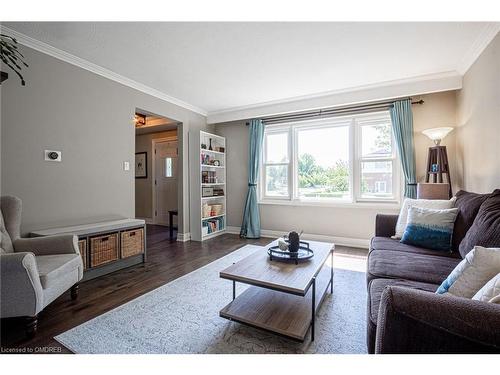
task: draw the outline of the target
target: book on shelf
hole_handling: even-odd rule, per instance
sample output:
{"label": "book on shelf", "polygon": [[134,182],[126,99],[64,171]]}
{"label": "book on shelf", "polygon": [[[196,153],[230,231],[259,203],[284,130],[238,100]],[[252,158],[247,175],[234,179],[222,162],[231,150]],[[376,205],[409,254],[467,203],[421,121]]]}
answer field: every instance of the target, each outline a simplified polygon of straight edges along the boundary
{"label": "book on shelf", "polygon": [[204,220],[202,224],[203,234],[208,234],[219,231],[223,229],[224,229],[224,217],[216,217],[218,218],[207,219],[209,220]]}

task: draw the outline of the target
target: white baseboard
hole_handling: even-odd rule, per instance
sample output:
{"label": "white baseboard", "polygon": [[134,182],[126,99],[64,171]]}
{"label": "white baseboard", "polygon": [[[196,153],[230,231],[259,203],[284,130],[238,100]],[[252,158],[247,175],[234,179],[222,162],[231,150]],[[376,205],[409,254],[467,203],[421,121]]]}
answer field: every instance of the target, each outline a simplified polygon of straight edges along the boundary
{"label": "white baseboard", "polygon": [[[366,239],[362,239],[354,238],[325,235],[303,233],[301,237],[306,240],[318,241],[327,242],[332,242],[337,245],[341,246],[345,246],[365,249],[369,249],[370,240]],[[280,231],[261,229],[261,237],[270,238],[277,238],[282,236],[286,232]],[[227,233],[236,234],[240,234],[240,227],[228,226],[226,229]]]}
{"label": "white baseboard", "polygon": [[191,240],[191,233],[189,232],[185,233],[177,233],[177,241],[182,242],[186,242]]}
{"label": "white baseboard", "polygon": [[135,219],[140,219],[145,221],[146,224],[154,224],[153,221],[153,219],[148,217],[138,217]]}

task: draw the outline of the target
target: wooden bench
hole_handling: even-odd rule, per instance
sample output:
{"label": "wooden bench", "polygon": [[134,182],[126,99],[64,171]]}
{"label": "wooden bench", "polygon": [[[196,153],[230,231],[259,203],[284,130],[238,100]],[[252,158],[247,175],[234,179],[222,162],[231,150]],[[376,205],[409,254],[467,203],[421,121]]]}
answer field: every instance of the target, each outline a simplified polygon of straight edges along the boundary
{"label": "wooden bench", "polygon": [[100,222],[71,226],[46,229],[34,231],[29,234],[33,237],[46,236],[64,234],[72,234],[78,236],[78,243],[84,266],[84,274],[83,281],[89,280],[111,272],[145,262],[146,260],[146,228],[144,220],[136,219],[122,219],[118,220]]}

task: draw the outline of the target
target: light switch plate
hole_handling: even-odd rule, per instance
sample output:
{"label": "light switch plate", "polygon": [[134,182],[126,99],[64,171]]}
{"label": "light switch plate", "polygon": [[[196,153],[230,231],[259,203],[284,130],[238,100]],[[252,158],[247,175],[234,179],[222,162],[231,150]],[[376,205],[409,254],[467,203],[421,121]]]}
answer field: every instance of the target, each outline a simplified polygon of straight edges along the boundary
{"label": "light switch plate", "polygon": [[44,150],[44,160],[47,161],[61,162],[62,160],[62,153],[61,151],[49,150]]}
{"label": "light switch plate", "polygon": [[123,167],[124,171],[129,171],[130,169],[130,162],[126,161],[123,162]]}

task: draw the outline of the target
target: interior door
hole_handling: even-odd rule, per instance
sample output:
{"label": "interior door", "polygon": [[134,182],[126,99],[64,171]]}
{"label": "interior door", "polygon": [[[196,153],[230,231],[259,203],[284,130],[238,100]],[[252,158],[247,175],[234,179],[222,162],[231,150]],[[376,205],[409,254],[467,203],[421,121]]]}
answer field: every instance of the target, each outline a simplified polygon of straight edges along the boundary
{"label": "interior door", "polygon": [[[154,224],[168,225],[169,217],[168,210],[176,210],[178,201],[177,197],[178,189],[177,171],[178,151],[178,145],[177,141],[156,142],[154,151],[155,163],[155,179],[154,183],[155,191]],[[174,217],[175,225],[177,217]]]}

